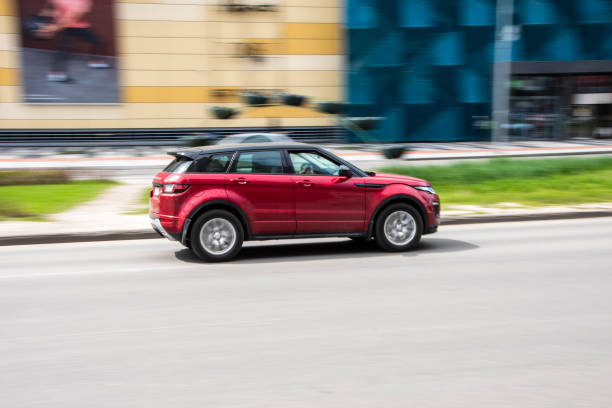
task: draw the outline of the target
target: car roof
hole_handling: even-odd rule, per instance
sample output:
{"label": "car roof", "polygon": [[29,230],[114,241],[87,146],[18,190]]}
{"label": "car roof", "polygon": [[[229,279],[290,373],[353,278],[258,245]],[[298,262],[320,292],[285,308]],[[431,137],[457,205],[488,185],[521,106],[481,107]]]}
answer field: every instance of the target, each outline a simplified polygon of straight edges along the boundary
{"label": "car roof", "polygon": [[269,142],[267,143],[245,143],[237,144],[215,145],[201,146],[169,152],[167,153],[173,156],[185,156],[194,159],[201,154],[208,153],[218,153],[230,151],[259,150],[297,149],[309,149],[320,150],[320,148],[316,146],[297,142]]}
{"label": "car roof", "polygon": [[365,176],[367,174],[351,163],[318,146],[314,145],[296,142],[269,142],[267,143],[249,143],[218,145],[210,145],[190,148],[168,153],[173,156],[182,156],[194,160],[198,159],[199,155],[210,153],[217,153],[254,150],[280,150],[284,149],[291,150],[313,150],[326,152],[337,159],[341,163],[353,169],[361,176]]}

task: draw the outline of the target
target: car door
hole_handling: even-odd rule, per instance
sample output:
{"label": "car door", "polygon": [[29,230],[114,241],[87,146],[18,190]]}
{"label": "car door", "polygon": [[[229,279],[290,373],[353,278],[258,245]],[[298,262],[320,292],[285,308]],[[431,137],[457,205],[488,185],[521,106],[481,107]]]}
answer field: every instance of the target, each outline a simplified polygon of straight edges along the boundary
{"label": "car door", "polygon": [[288,155],[290,164],[294,173],[293,178],[295,193],[295,205],[298,234],[323,233],[356,232],[364,231],[365,206],[365,189],[355,186],[363,179],[357,176],[349,178],[339,176],[340,163],[316,150],[289,150]]}
{"label": "car door", "polygon": [[292,176],[288,172],[288,168],[284,163],[282,151],[278,150],[246,150],[239,151],[226,178],[225,183],[228,199],[239,206],[249,218],[253,235],[290,235],[295,233],[296,227],[293,186]]}

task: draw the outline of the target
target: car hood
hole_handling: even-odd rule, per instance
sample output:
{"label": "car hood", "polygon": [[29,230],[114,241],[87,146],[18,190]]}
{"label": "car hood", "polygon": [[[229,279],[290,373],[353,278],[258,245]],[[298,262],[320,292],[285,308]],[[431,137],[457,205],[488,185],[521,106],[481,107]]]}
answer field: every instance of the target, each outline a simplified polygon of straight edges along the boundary
{"label": "car hood", "polygon": [[414,186],[429,186],[430,184],[425,180],[413,177],[392,174],[375,172],[375,176],[367,177],[367,181],[372,183],[387,184],[404,184]]}

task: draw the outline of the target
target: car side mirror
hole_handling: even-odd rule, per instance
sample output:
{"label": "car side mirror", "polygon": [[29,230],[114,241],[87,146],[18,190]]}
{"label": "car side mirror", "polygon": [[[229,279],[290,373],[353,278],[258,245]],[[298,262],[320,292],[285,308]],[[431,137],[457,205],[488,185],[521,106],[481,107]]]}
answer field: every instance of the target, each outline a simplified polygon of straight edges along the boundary
{"label": "car side mirror", "polygon": [[353,176],[353,173],[351,169],[344,165],[341,165],[339,168],[339,176],[342,177],[349,178]]}

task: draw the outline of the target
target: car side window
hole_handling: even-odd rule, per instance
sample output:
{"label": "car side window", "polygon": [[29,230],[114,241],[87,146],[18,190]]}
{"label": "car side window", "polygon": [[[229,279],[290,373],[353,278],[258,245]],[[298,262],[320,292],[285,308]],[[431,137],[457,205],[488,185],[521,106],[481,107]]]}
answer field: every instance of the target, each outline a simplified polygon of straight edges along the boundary
{"label": "car side window", "polygon": [[331,161],[327,158],[316,152],[289,152],[289,155],[295,174],[306,175],[319,175],[338,176],[339,174],[340,165]]}
{"label": "car side window", "polygon": [[235,173],[250,174],[283,174],[283,168],[281,156],[281,151],[255,151],[253,152],[240,152],[234,171]]}
{"label": "car side window", "polygon": [[233,155],[233,153],[221,153],[219,154],[213,154],[200,159],[196,163],[196,165],[192,167],[190,172],[195,173],[225,173]]}

